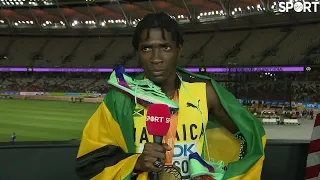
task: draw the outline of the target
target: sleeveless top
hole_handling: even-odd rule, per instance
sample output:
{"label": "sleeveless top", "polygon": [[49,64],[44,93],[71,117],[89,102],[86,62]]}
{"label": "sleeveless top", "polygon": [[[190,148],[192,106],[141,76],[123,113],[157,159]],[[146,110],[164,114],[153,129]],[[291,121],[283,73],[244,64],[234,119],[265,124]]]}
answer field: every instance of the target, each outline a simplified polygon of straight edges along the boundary
{"label": "sleeveless top", "polygon": [[[204,136],[204,129],[206,128],[208,120],[208,113],[206,93],[206,84],[203,82],[199,82],[193,83],[183,82],[184,86],[182,84],[179,91],[178,100],[179,107],[178,114],[178,121],[175,140],[174,145],[174,151],[172,161],[172,165],[179,171],[183,179],[190,179],[188,160],[190,153],[198,152],[200,156],[203,150]],[[135,129],[134,128],[136,152],[141,153],[146,142],[153,142],[153,137],[148,134],[146,127],[146,116],[147,108],[146,108],[139,104],[137,104],[133,113]]]}

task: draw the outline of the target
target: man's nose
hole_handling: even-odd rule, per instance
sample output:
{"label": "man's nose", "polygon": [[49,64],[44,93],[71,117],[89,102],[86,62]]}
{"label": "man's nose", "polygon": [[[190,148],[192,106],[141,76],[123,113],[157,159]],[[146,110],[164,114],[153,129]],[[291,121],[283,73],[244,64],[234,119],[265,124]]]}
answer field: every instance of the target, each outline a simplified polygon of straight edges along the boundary
{"label": "man's nose", "polygon": [[163,61],[161,50],[161,49],[156,48],[152,53],[153,53],[152,56],[151,63],[158,64],[158,63],[162,63]]}

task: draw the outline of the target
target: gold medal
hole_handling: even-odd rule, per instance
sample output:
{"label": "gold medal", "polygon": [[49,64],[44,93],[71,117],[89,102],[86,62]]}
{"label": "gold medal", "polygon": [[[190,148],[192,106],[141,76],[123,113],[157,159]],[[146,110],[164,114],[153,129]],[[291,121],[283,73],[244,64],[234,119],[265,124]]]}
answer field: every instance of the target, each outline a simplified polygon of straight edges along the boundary
{"label": "gold medal", "polygon": [[167,166],[160,174],[160,180],[181,180],[182,178],[182,177],[178,169],[172,166]]}

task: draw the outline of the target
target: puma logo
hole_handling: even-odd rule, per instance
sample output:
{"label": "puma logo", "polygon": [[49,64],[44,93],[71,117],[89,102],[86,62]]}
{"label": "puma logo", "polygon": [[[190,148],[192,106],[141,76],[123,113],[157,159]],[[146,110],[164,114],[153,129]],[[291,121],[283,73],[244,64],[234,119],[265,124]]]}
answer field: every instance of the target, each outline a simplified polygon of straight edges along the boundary
{"label": "puma logo", "polygon": [[200,98],[198,101],[198,106],[195,105],[189,102],[186,103],[187,107],[190,107],[198,109],[200,101]]}

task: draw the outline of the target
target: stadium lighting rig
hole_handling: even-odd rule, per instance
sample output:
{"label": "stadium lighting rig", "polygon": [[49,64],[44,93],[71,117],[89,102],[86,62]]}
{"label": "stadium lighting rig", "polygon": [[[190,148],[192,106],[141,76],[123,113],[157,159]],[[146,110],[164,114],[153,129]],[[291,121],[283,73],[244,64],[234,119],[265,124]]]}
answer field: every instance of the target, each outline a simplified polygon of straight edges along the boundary
{"label": "stadium lighting rig", "polygon": [[4,7],[11,7],[28,6],[39,6],[54,5],[54,1],[52,0],[0,0],[0,5],[2,5]]}
{"label": "stadium lighting rig", "polygon": [[34,26],[34,22],[32,21],[15,21],[11,23],[14,25],[13,26],[19,27],[20,28],[24,28],[33,27]]}
{"label": "stadium lighting rig", "polygon": [[139,21],[141,21],[141,19],[134,19],[132,23],[134,27],[136,26]]}
{"label": "stadium lighting rig", "polygon": [[205,22],[218,20],[225,19],[226,17],[226,13],[222,10],[218,11],[217,11],[201,12],[197,17],[197,19],[201,22]]}
{"label": "stadium lighting rig", "polygon": [[[93,20],[81,21],[77,20],[73,20],[69,22],[68,22],[72,28],[94,28],[99,27],[96,25],[100,24],[101,27],[122,27],[126,26],[127,23],[128,22],[123,19],[117,19],[113,20],[101,20],[98,22],[97,22]],[[43,21],[45,22],[41,23],[41,27],[45,29],[58,29],[65,28],[67,27],[65,22],[61,21],[57,22],[47,21]],[[35,27],[36,25],[34,21],[14,21],[13,20],[12,25],[17,28],[22,28]],[[6,24],[6,21],[4,20],[0,20],[0,27]],[[136,20],[134,24],[136,24],[141,19],[137,20]]]}
{"label": "stadium lighting rig", "polygon": [[[92,13],[92,19],[87,19],[82,21],[76,17],[73,17],[69,19],[66,18],[59,8],[62,4],[62,6],[66,5],[72,8],[76,4],[82,4],[90,8],[90,4],[96,3],[118,2],[119,8],[123,11],[119,0],[111,0],[107,1],[103,0],[0,0],[0,6],[2,10],[6,9],[27,7],[29,9],[46,8],[46,6],[57,7],[64,20],[60,21],[60,19],[55,22],[45,19],[42,21],[37,19],[37,17],[33,15],[34,21],[30,21],[17,20],[13,21],[8,17],[2,17],[5,19],[0,19],[0,28],[14,27],[15,28],[34,28],[39,27],[45,29],[52,29],[73,28],[77,29],[84,28],[92,29],[90,28],[116,28],[135,27],[141,19],[137,18],[133,20],[127,17],[125,13],[123,15],[123,19],[98,18]],[[191,15],[188,8],[187,4],[185,4],[185,8],[189,11],[185,14],[172,15],[171,17],[181,24],[197,21],[201,23],[213,22],[226,19],[231,17],[235,18],[243,16],[247,16],[265,13],[267,11],[277,13],[279,8],[277,0],[276,2],[271,1],[271,7],[264,5],[263,1],[260,3],[242,7],[226,7],[220,0],[221,9],[218,9],[209,11],[201,12],[197,15]],[[293,0],[297,2],[302,0]],[[121,2],[126,4],[126,1]]]}
{"label": "stadium lighting rig", "polygon": [[231,14],[229,14],[224,10],[209,11],[205,12],[201,12],[197,17],[197,19],[201,22],[215,21],[216,20],[226,19],[227,16],[237,17],[244,16],[252,15],[257,14],[263,14],[266,10],[266,8],[261,4],[257,4],[256,6],[250,5],[252,6],[242,7],[235,7],[232,11],[228,12]]}
{"label": "stadium lighting rig", "polygon": [[46,29],[50,28],[51,29],[58,29],[65,28],[66,26],[64,22],[62,21],[58,22],[46,21],[42,23],[41,26],[42,28]]}

